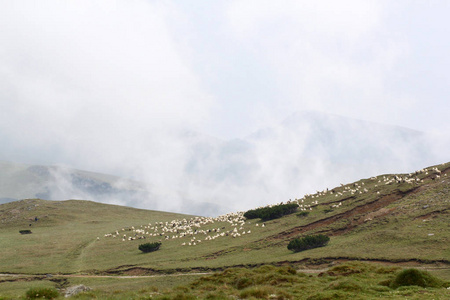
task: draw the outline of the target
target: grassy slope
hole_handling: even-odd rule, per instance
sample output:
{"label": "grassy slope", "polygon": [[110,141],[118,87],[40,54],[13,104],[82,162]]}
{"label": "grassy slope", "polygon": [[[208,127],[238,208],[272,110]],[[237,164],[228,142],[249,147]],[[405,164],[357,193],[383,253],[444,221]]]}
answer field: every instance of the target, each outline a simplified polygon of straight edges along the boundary
{"label": "grassy slope", "polygon": [[[50,201],[31,199],[0,205],[0,248],[2,252],[0,259],[0,272],[21,273],[35,273],[39,274],[52,273],[72,273],[90,268],[84,262],[84,256],[96,241],[97,237],[117,226],[131,226],[155,220],[168,220],[187,216],[178,214],[144,210],[79,200],[57,201]],[[29,229],[34,233],[25,235],[20,235],[18,230]],[[111,251],[108,255],[115,260],[115,253]],[[38,217],[38,222],[34,221],[34,217]]]}
{"label": "grassy slope", "polygon": [[[105,238],[104,234],[113,232],[127,226],[138,226],[157,221],[165,222],[187,216],[96,203],[87,201],[65,201],[57,202],[38,200],[25,200],[0,206],[1,222],[0,230],[2,255],[0,259],[0,272],[35,273],[69,273],[93,270],[104,271],[122,266],[160,269],[193,268],[221,268],[226,266],[254,264],[282,261],[298,261],[308,258],[345,258],[391,260],[450,260],[450,250],[446,245],[450,244],[449,225],[450,178],[444,175],[449,169],[450,164],[437,166],[443,171],[439,180],[431,180],[431,172],[417,175],[424,182],[416,184],[378,183],[382,176],[374,180],[366,179],[357,183],[368,191],[335,197],[339,191],[344,191],[345,187],[335,188],[335,193],[316,197],[305,197],[304,203],[314,203],[308,217],[298,217],[294,214],[283,218],[267,222],[265,227],[256,226],[256,221],[247,222],[242,226],[245,231],[251,230],[251,234],[234,238],[230,236],[211,241],[204,241],[196,246],[181,246],[181,242],[189,242],[190,238],[164,240],[160,251],[144,255],[136,249],[143,240],[123,241],[119,238]],[[291,238],[316,232],[332,235],[329,246],[293,254],[285,247]],[[225,222],[218,222],[198,228],[204,229],[225,227],[224,231],[238,227]],[[30,229],[34,232],[29,235],[19,235],[19,229]],[[330,209],[330,205],[340,203],[340,207]],[[158,240],[162,237],[153,237],[145,241]],[[36,215],[40,219],[36,222],[31,221]],[[196,235],[197,239],[204,239],[204,235]]]}
{"label": "grassy slope", "polygon": [[[449,227],[450,223],[449,212],[450,179],[442,174],[441,180],[433,180],[424,173],[417,176],[424,181],[415,185],[391,183],[387,185],[376,180],[361,180],[368,192],[351,196],[345,195],[336,198],[334,194],[305,199],[305,203],[318,201],[308,217],[298,217],[294,214],[280,219],[267,222],[265,227],[258,226],[253,222],[244,225],[244,229],[252,230],[251,234],[235,238],[228,237],[215,241],[208,241],[194,247],[180,246],[182,239],[163,241],[162,250],[146,256],[135,250],[140,241],[122,242],[112,239],[104,239],[93,245],[86,258],[90,265],[113,265],[105,255],[100,262],[96,254],[106,248],[112,249],[119,254],[123,265],[128,265],[123,270],[135,267],[144,267],[158,269],[193,268],[221,268],[226,266],[258,264],[285,261],[299,261],[307,259],[336,258],[364,259],[398,261],[414,260],[425,261],[448,261],[450,257],[450,250],[447,246],[450,242]],[[317,232],[332,235],[331,241],[327,247],[294,254],[287,250],[286,246],[291,238]],[[341,206],[330,212],[326,212],[332,204],[342,202]],[[221,226],[232,229],[229,224],[214,224],[214,227]],[[449,164],[438,167],[449,171]]]}
{"label": "grassy slope", "polygon": [[[361,193],[348,193],[350,187],[356,189],[354,183],[334,189],[334,194],[317,195],[305,197],[303,204],[310,204],[312,209],[307,217],[292,215],[266,222],[264,228],[254,220],[243,225],[245,231],[251,230],[251,234],[234,238],[230,236],[211,241],[205,241],[195,246],[180,246],[184,242],[189,242],[191,238],[163,240],[163,245],[159,251],[143,255],[137,248],[142,240],[122,242],[121,238],[103,237],[107,233],[111,233],[124,227],[133,226],[137,228],[148,223],[163,222],[189,217],[181,215],[142,210],[83,201],[65,201],[57,202],[38,200],[28,200],[0,205],[0,248],[2,252],[0,259],[0,272],[23,273],[63,273],[98,272],[136,274],[150,273],[155,270],[170,272],[180,270],[222,269],[231,266],[242,266],[284,262],[313,264],[341,259],[393,261],[415,261],[439,264],[447,266],[450,259],[449,211],[450,205],[450,174],[450,163],[435,166],[441,170],[441,178],[433,180],[437,173],[428,168],[428,173],[413,175],[424,181],[413,184],[392,182],[386,185],[382,175],[374,179],[365,179],[358,182]],[[318,232],[330,235],[331,240],[328,246],[297,253],[288,252],[286,245],[294,237]],[[224,231],[238,227],[224,221],[200,227],[208,229],[225,227]],[[19,229],[31,229],[33,234],[20,236]],[[448,268],[439,273],[444,279],[450,280]],[[153,237],[145,241],[158,240],[162,237]],[[39,222],[29,221],[36,216]],[[385,175],[387,181],[393,175]],[[340,202],[342,206],[332,207]]]}

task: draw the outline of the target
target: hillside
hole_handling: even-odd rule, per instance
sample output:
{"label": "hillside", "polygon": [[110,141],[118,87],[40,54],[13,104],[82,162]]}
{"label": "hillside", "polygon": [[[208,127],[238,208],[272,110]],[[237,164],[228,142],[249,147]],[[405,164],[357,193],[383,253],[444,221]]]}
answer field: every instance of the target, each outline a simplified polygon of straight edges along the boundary
{"label": "hillside", "polygon": [[[203,218],[197,222],[201,225],[192,228],[197,231],[192,233],[187,230],[166,234],[170,239],[163,241],[164,250],[152,255],[150,264],[137,257],[129,257],[123,271],[139,268],[164,269],[194,268],[199,270],[210,269],[219,269],[227,266],[287,262],[307,262],[313,260],[331,261],[340,259],[385,261],[390,262],[404,261],[431,262],[448,264],[450,259],[450,250],[447,246],[450,242],[448,231],[450,223],[449,213],[450,203],[450,180],[447,175],[450,171],[450,164],[448,163],[409,174],[383,175],[362,180],[298,199],[299,210],[309,212],[308,216],[300,217],[296,214],[265,222],[244,219],[241,214],[231,214],[222,219]],[[293,254],[285,248],[289,240],[295,237],[314,233],[323,233],[332,237],[330,244],[326,247]],[[111,247],[133,250],[136,241],[119,242],[107,237],[95,246],[101,249],[102,243]],[[180,233],[187,233],[185,237],[180,238]],[[202,241],[194,246],[195,239]],[[151,226],[144,230],[151,231]]]}
{"label": "hillside", "polygon": [[[0,244],[2,251],[0,262],[2,266],[0,272],[31,273],[46,273],[50,272],[63,273],[70,273],[82,271],[88,268],[84,263],[84,256],[89,249],[96,240],[97,236],[102,236],[104,232],[116,227],[127,227],[156,220],[169,220],[175,218],[190,217],[186,215],[145,210],[80,200],[54,201],[35,199],[27,199],[0,205],[0,233],[2,237]],[[21,235],[18,230],[31,230],[32,234]]]}
{"label": "hillside", "polygon": [[[449,198],[450,180],[447,175],[450,169],[450,164],[446,163],[419,171],[413,174],[381,175],[330,189],[295,200],[300,204],[299,210],[305,210],[310,213],[305,217],[300,217],[295,214],[263,223],[243,218],[241,213],[233,213],[216,218],[198,217],[191,219],[182,215],[142,210],[83,201],[62,201],[26,200],[0,205],[2,255],[0,262],[2,272],[46,273],[69,273],[93,270],[102,271],[138,268],[165,269],[195,268],[204,269],[222,268],[226,266],[284,261],[300,261],[308,259],[336,259],[340,258],[397,261],[433,261],[448,262],[450,257],[448,228],[449,224]],[[302,253],[293,254],[286,250],[287,241],[296,236],[318,232],[333,236],[329,246]],[[163,240],[162,250],[149,256],[143,256],[136,250],[140,240],[128,240],[135,236],[145,236],[147,240]],[[19,235],[18,229],[32,229],[33,235]],[[20,258],[21,263],[10,263]],[[193,247],[195,240],[202,240]]]}
{"label": "hillside", "polygon": [[[384,174],[331,188],[290,201],[299,205],[298,212],[284,217],[264,222],[258,219],[246,221],[242,212],[232,213],[215,218],[199,217],[136,209],[77,200],[65,201],[25,200],[0,205],[0,246],[2,253],[0,260],[0,273],[42,274],[141,275],[183,273],[192,273],[191,280],[195,280],[195,272],[214,272],[233,267],[255,267],[268,264],[293,266],[299,270],[315,268],[327,268],[348,261],[367,261],[382,264],[394,264],[423,267],[434,270],[450,281],[450,210],[450,162],[425,168],[409,174]],[[327,246],[296,253],[289,251],[286,246],[292,238],[320,232],[331,237]],[[143,255],[138,249],[139,243],[161,241],[162,245],[159,251]],[[172,278],[170,282],[175,285],[189,279]],[[32,234],[20,235],[19,230],[30,229]]]}

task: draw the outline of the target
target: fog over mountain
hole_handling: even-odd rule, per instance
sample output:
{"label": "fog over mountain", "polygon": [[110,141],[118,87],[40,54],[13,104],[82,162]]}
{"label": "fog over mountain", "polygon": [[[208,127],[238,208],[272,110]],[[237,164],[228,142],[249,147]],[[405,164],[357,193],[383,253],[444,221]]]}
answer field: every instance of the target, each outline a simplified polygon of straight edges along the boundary
{"label": "fog over mountain", "polygon": [[410,171],[449,160],[450,104],[449,50],[450,4],[441,2],[409,1],[305,1],[229,0],[225,1],[119,0],[37,1],[0,1],[0,49],[0,161],[27,164],[2,167],[0,198],[7,200],[38,196],[51,199],[81,198],[144,208],[209,215],[283,201],[332,186],[381,173]]}
{"label": "fog over mountain", "polygon": [[[223,140],[192,131],[178,132],[178,144],[183,150],[184,155],[178,157],[175,169],[168,161],[165,170],[143,168],[139,173],[142,177],[133,180],[60,166],[42,166],[0,162],[0,201],[35,197],[50,200],[73,199],[84,199],[150,209],[164,210],[202,215],[215,215],[283,201],[347,182],[384,173],[413,171],[422,167],[447,161],[450,138],[442,136],[438,137],[402,127],[380,124],[311,111],[296,112],[280,123],[257,131],[243,139]],[[159,174],[160,178],[156,183],[150,179]],[[176,183],[164,185],[163,182]]]}

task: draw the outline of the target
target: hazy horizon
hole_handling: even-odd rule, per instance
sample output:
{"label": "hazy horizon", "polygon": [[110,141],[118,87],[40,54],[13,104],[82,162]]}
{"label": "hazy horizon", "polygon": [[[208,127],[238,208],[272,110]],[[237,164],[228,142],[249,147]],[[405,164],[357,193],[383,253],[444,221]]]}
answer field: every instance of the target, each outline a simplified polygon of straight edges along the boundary
{"label": "hazy horizon", "polygon": [[[393,137],[374,129],[377,139],[364,140],[364,132],[349,126],[362,143],[372,143],[371,147],[393,154],[383,162],[397,172],[439,159],[447,161],[450,130],[450,76],[448,72],[450,43],[448,35],[450,3],[445,1],[427,2],[391,1],[198,1],[194,2],[137,0],[133,1],[0,1],[0,160],[36,164],[69,166],[73,168],[137,179],[162,189],[178,189],[172,197],[175,206],[204,197],[210,199],[228,193],[227,197],[216,201],[249,201],[247,206],[260,203],[253,198],[279,196],[274,202],[319,186],[330,169],[330,159],[340,159],[314,145],[317,155],[308,160],[304,157],[305,141],[313,140],[311,126],[303,125],[296,136],[279,125],[294,112],[309,111],[406,128],[425,133],[431,137],[425,146],[416,141],[410,143],[426,150],[405,149],[407,143],[391,146]],[[370,162],[349,161],[348,178],[385,170],[375,160]],[[225,143],[235,140],[247,140],[250,135],[263,128],[273,128],[274,135],[257,146]],[[290,180],[305,163],[315,167],[314,178],[302,179],[309,184],[298,188]],[[207,137],[208,142],[193,139],[188,141],[182,133],[198,133]],[[344,150],[338,140],[332,146]],[[332,131],[335,136],[344,137],[344,133]],[[358,163],[364,165],[358,174]],[[355,145],[365,150],[368,145]],[[147,198],[139,204],[145,206]]]}

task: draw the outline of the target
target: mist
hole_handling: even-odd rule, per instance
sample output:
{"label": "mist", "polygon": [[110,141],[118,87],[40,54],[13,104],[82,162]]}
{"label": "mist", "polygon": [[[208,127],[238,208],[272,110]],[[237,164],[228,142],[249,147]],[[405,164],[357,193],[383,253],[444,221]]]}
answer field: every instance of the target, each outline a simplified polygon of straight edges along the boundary
{"label": "mist", "polygon": [[[448,59],[450,40],[444,32],[448,25],[449,4],[372,1],[315,2],[311,4],[294,1],[275,3],[268,1],[201,1],[187,5],[174,1],[3,1],[0,7],[0,160],[38,165],[54,166],[49,198],[85,199],[144,208],[200,214],[219,214],[287,200],[353,180],[391,172],[410,172],[423,167],[448,161],[450,122]],[[123,192],[96,194],[73,186],[72,168],[117,176],[110,188]],[[139,182],[138,192],[128,193],[130,181]]]}

